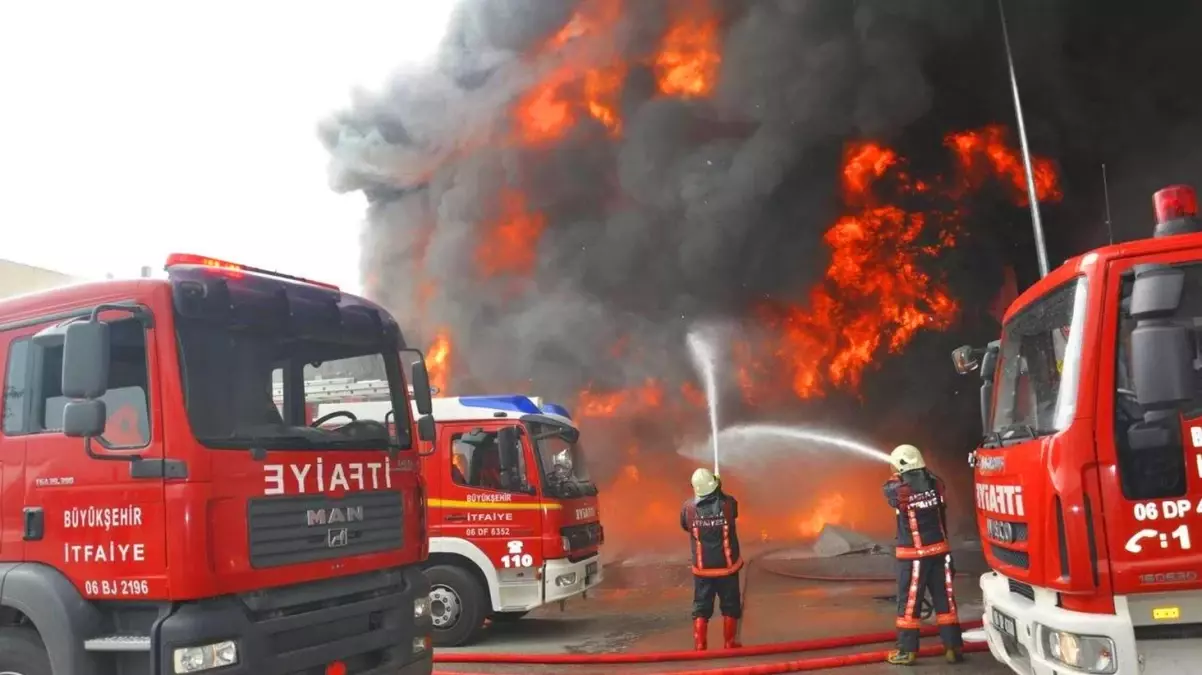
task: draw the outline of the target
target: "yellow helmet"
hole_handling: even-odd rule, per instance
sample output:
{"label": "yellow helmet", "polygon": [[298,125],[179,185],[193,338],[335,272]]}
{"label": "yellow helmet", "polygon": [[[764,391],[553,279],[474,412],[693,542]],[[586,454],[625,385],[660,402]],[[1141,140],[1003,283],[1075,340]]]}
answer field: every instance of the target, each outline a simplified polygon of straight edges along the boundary
{"label": "yellow helmet", "polygon": [[925,468],[925,463],[922,455],[920,451],[916,446],[908,444],[904,444],[896,447],[892,452],[890,456],[890,462],[899,473]]}
{"label": "yellow helmet", "polygon": [[699,468],[693,473],[691,481],[695,496],[701,498],[708,496],[717,490],[719,485],[718,480],[714,474],[709,470],[705,468]]}

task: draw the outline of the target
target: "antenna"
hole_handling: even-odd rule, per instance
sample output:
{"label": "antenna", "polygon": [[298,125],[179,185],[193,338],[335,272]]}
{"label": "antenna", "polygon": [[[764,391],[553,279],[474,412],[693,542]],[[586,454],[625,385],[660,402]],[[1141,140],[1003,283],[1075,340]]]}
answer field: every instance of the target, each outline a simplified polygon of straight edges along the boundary
{"label": "antenna", "polygon": [[998,0],[998,6],[1005,47],[1019,135],[1026,178],[1036,250],[1041,278],[1046,276],[1049,271],[1048,258],[1040,214],[1033,169],[1025,128],[1024,118],[1003,5],[1003,0]]}
{"label": "antenna", "polygon": [[1108,191],[1108,184],[1106,164],[1102,163],[1101,167],[1102,171],[1105,209],[1105,221],[1110,245],[1114,243],[1114,238],[1112,226],[1111,213]]}

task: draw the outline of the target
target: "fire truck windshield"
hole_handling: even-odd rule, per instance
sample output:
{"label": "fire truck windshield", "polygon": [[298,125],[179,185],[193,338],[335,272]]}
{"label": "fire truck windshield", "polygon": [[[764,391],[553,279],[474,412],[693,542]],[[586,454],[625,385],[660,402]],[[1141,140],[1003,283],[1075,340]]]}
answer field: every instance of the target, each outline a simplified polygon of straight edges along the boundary
{"label": "fire truck windshield", "polygon": [[1050,434],[1067,428],[1075,413],[1083,339],[1088,283],[1083,276],[1063,285],[1031,303],[1004,325],[995,383],[996,389],[992,419],[992,430],[1000,443]]}
{"label": "fire truck windshield", "polygon": [[596,486],[591,482],[581,442],[568,442],[564,429],[550,424],[528,421],[527,426],[535,445],[541,473],[544,479],[544,492],[553,497],[568,498],[597,494]]}
{"label": "fire truck windshield", "polygon": [[[319,426],[310,425],[307,409],[317,404],[305,400],[306,392],[314,392],[313,380],[371,379],[389,383],[393,398],[402,401],[403,383],[395,350],[326,340],[300,338],[282,328],[236,328],[217,321],[177,317],[178,342],[188,416],[198,441],[211,448],[280,449],[301,450],[410,448],[409,424],[397,423],[393,432],[378,420],[358,419],[351,413],[335,414]],[[282,390],[282,402],[277,404],[272,390]],[[407,406],[393,404],[395,409],[406,410]]]}

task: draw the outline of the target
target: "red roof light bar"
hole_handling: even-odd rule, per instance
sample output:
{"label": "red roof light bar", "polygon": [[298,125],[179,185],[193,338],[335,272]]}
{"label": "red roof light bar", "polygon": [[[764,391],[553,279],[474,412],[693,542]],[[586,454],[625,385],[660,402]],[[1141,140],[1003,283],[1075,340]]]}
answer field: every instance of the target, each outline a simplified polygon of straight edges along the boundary
{"label": "red roof light bar", "polygon": [[165,267],[168,270],[175,266],[201,266],[236,274],[244,272],[305,283],[314,286],[340,291],[338,286],[331,284],[245,265],[193,254],[173,253],[168,256]]}
{"label": "red roof light bar", "polygon": [[1156,216],[1156,224],[1160,225],[1175,220],[1186,218],[1196,218],[1198,214],[1197,195],[1193,188],[1185,185],[1173,185],[1157,191],[1154,195],[1154,204]]}

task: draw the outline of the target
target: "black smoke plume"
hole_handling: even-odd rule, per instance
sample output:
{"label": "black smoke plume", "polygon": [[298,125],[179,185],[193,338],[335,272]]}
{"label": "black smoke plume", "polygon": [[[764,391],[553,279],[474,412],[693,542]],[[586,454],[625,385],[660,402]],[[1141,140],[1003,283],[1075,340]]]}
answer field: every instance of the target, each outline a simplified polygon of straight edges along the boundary
{"label": "black smoke plume", "polygon": [[[871,137],[894,147],[920,171],[942,172],[949,162],[943,134],[1014,120],[995,1],[710,0],[720,24],[721,68],[712,95],[688,100],[658,95],[647,61],[683,0],[628,0],[612,33],[582,37],[558,52],[532,57],[568,21],[580,3],[542,0],[462,0],[437,57],[426,67],[397,73],[379,93],[366,93],[320,126],[336,191],[362,191],[371,201],[361,239],[364,287],[397,315],[412,341],[428,344],[439,328],[454,339],[453,393],[521,389],[567,401],[582,388],[629,388],[651,377],[678,383],[692,378],[682,338],[690,324],[708,320],[746,322],[750,306],[768,299],[802,303],[828,262],[822,234],[839,213],[839,165],[846,142]],[[1115,232],[1120,239],[1144,235],[1150,224],[1150,195],[1161,183],[1201,179],[1202,99],[1198,94],[1202,61],[1202,5],[1184,0],[1137,3],[1060,0],[1010,3],[1007,10],[1033,150],[1060,163],[1066,199],[1043,209],[1053,263],[1105,241],[1100,165],[1108,163]],[[1017,270],[1020,287],[1034,278],[1034,258],[1027,210],[985,192],[975,198],[965,240],[938,265],[962,308],[958,324],[945,334],[926,333],[865,379],[861,398],[837,397],[822,401],[824,420],[854,425],[882,441],[930,443],[958,462],[979,434],[974,384],[952,374],[947,354],[954,345],[991,339],[999,328],[987,310],[1009,267]],[[562,140],[543,148],[512,142],[515,102],[570,53],[573,59],[630,63],[621,98],[622,135],[613,139],[599,122],[583,115]],[[480,275],[477,245],[502,217],[505,189],[516,189],[545,220],[529,279]],[[791,413],[803,418],[812,403],[795,402]]]}

